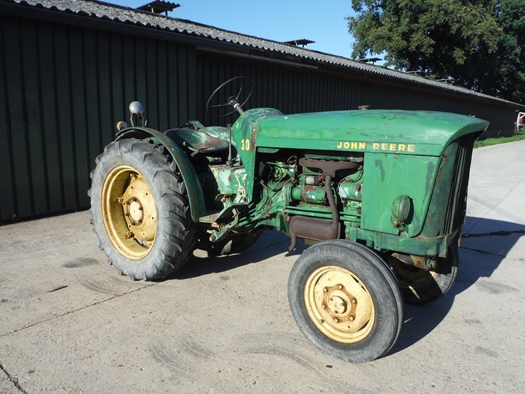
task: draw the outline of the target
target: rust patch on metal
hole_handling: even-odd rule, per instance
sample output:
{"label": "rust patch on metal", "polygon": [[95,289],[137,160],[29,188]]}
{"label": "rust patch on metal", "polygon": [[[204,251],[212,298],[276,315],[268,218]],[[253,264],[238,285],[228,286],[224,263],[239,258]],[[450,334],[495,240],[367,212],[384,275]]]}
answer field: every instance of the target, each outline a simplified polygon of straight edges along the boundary
{"label": "rust patch on metal", "polygon": [[315,159],[301,158],[299,160],[299,164],[304,167],[321,169],[323,173],[326,177],[328,175],[334,177],[337,171],[356,168],[361,164],[349,161],[332,161]]}
{"label": "rust patch on metal", "polygon": [[252,129],[251,137],[251,141],[249,149],[250,152],[253,153],[255,152],[255,145],[257,132],[257,128],[255,125]]}

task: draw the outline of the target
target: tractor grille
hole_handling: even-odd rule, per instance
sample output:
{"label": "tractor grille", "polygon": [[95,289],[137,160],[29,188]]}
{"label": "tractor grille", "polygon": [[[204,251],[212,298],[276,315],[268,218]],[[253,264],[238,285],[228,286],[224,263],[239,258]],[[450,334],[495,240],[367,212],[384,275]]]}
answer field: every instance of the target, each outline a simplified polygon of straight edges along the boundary
{"label": "tractor grille", "polygon": [[467,191],[473,143],[476,136],[470,134],[462,137],[457,141],[457,148],[451,185],[443,229],[443,234],[449,234],[462,225],[466,214],[466,205]]}

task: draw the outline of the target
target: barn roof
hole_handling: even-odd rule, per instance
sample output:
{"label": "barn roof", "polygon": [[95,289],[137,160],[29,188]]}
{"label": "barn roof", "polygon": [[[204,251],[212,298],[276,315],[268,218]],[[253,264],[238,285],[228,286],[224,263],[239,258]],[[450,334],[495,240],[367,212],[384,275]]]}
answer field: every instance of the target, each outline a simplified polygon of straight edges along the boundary
{"label": "barn roof", "polygon": [[460,94],[475,96],[479,98],[523,107],[522,105],[476,92],[465,88],[407,73],[397,71],[351,59],[311,50],[284,43],[234,32],[186,20],[98,1],[88,0],[0,0],[0,3],[9,3],[21,6],[37,8],[64,14],[74,14],[78,16],[113,22],[119,24],[133,25],[144,28],[176,33],[182,35],[207,39],[211,42],[226,43],[250,49],[256,49],[268,55],[285,55],[288,61],[300,63],[306,61],[341,67],[350,70],[364,72],[370,77],[374,75],[392,80],[409,83]]}

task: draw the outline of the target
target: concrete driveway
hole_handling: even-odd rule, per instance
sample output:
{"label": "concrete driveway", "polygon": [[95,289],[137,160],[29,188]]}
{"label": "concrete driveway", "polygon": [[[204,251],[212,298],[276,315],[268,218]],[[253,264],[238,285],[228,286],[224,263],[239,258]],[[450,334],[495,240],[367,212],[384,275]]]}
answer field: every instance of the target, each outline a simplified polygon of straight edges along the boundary
{"label": "concrete driveway", "polygon": [[101,253],[85,212],[0,227],[0,393],[229,393],[522,393],[525,382],[525,258],[525,154],[525,141],[476,149],[471,174],[468,214],[460,256],[460,273],[452,290],[437,302],[422,307],[406,306],[404,327],[393,351],[381,359],[361,365],[348,364],[321,353],[299,332],[289,310],[286,291],[288,274],[298,255],[286,256],[289,239],[273,230],[243,254],[222,258],[208,258],[198,255],[174,278],[154,283],[136,282],[120,276]]}

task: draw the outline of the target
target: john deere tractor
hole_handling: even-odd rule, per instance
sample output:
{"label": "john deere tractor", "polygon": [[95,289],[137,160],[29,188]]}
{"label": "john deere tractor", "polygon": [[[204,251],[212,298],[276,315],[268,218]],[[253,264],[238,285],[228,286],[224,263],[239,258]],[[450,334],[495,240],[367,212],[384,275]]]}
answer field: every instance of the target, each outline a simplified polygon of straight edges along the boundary
{"label": "john deere tractor", "polygon": [[220,116],[237,115],[236,121],[229,127],[207,127],[196,121],[162,132],[147,127],[146,108],[139,102],[130,103],[131,125],[119,122],[117,136],[97,159],[90,190],[92,219],[101,248],[119,272],[136,280],[153,280],[169,276],[187,262],[195,248],[204,249],[211,255],[239,252],[256,242],[262,232],[274,228],[290,236],[289,252],[295,250],[298,238],[311,246],[300,255],[289,274],[288,295],[292,314],[305,336],[326,353],[350,362],[366,362],[382,356],[394,345],[403,324],[403,302],[419,304],[434,301],[450,289],[458,272],[458,245],[466,212],[467,189],[473,142],[489,125],[486,121],[463,115],[427,111],[361,110],[285,115],[277,109],[267,108],[244,109],[252,90],[251,80],[239,76],[225,82],[212,93],[207,103],[208,113]]}

